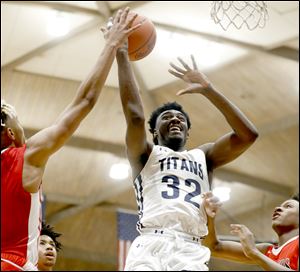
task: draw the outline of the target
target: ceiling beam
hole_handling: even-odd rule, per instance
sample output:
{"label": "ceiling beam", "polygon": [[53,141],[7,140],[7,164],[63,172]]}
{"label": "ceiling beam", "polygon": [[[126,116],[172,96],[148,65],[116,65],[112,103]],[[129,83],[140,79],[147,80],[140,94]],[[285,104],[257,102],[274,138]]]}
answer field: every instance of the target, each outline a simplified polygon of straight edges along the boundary
{"label": "ceiling beam", "polygon": [[112,12],[116,12],[117,10],[122,9],[128,7],[132,10],[136,8],[138,8],[144,5],[153,2],[151,1],[132,1],[128,3],[125,3],[115,8],[111,8]]}
{"label": "ceiling beam", "polygon": [[[47,218],[48,223],[53,225],[67,217],[72,216],[88,208],[96,205],[129,189],[133,187],[131,181],[127,180],[128,181],[124,181],[120,182],[114,186],[111,186],[105,190],[102,189],[101,192],[97,192],[92,195],[88,196],[84,202],[82,204],[68,208],[67,208],[52,215]],[[47,198],[47,193],[46,196]]]}
{"label": "ceiling beam", "polygon": [[214,170],[214,177],[215,177],[223,181],[232,182],[237,182],[251,186],[255,188],[276,194],[286,197],[290,197],[293,193],[294,188],[289,186],[277,183],[272,182],[268,180],[262,178],[258,178],[253,176],[248,175],[244,173],[239,173],[235,171],[227,169],[221,168]]}
{"label": "ceiling beam", "polygon": [[[113,13],[120,9],[122,9],[128,7],[132,9],[138,8],[148,3],[150,3],[153,1],[132,1],[121,5],[116,8],[110,8],[109,4],[107,1],[95,1],[97,5],[98,9],[93,9],[65,3],[52,1],[1,1],[7,4],[14,4],[28,6],[32,6],[44,8],[53,9],[66,12],[72,12],[83,13],[89,15],[97,16],[101,15],[101,16],[105,15],[103,8],[110,10],[111,13]],[[100,3],[105,2],[105,4]],[[99,6],[100,8],[102,10],[99,10]],[[105,5],[106,7],[103,6]]]}
{"label": "ceiling beam", "polygon": [[71,39],[76,36],[81,34],[88,30],[89,30],[100,24],[102,22],[100,18],[98,18],[90,21],[72,30],[67,34],[65,36],[56,38],[38,47],[12,61],[8,63],[3,65],[1,68],[1,72],[5,70],[11,70],[29,60],[39,55],[61,43]]}
{"label": "ceiling beam", "polygon": [[105,22],[111,15],[112,17],[112,12],[109,5],[107,1],[95,1],[96,5],[97,5],[98,11],[100,14],[101,15],[105,18]]}
{"label": "ceiling beam", "polygon": [[295,126],[299,126],[299,113],[295,114],[286,116],[276,120],[270,122],[266,124],[262,125],[258,127],[259,135],[260,137],[266,135],[276,132],[284,131],[285,130]]}
{"label": "ceiling beam", "polygon": [[[124,145],[100,140],[92,139],[84,137],[78,136],[73,135],[66,143],[65,145],[68,146],[83,149],[96,151],[105,152],[111,153],[121,158],[125,158],[126,156],[125,146]],[[40,130],[29,128],[24,128],[24,132],[27,138],[28,138],[40,131]]]}
{"label": "ceiling beam", "polygon": [[[210,33],[203,32],[190,29],[182,27],[176,26],[171,25],[155,21],[152,21],[156,27],[159,27],[172,32],[180,32],[178,33],[197,35],[214,42],[221,43],[234,46],[245,49],[250,51],[254,51],[259,52],[285,57],[292,60],[299,61],[298,54],[299,56],[298,50],[284,46],[278,46],[272,49],[262,47],[264,46],[255,45],[245,42],[240,41]],[[285,43],[285,41],[281,43]]]}
{"label": "ceiling beam", "polygon": [[84,202],[84,200],[83,198],[74,196],[66,195],[58,193],[45,193],[46,199],[46,204],[47,206],[47,202],[54,202],[66,204],[71,205],[79,205]]}
{"label": "ceiling beam", "polygon": [[277,56],[292,60],[300,62],[299,61],[299,50],[285,46],[281,46],[276,48],[275,48],[267,51],[268,53],[273,54]]}
{"label": "ceiling beam", "polygon": [[136,81],[142,98],[142,102],[144,106],[145,114],[149,115],[150,117],[151,112],[157,108],[158,107],[158,103],[155,99],[154,94],[149,91],[139,69],[138,68],[132,61],[131,64],[131,65],[134,75]]}
{"label": "ceiling beam", "polygon": [[68,12],[73,13],[83,13],[89,15],[95,16],[99,16],[99,12],[97,9],[93,9],[79,6],[75,5],[72,5],[60,2],[60,3],[53,1],[2,1],[6,4],[15,5],[19,5],[37,7],[45,8],[50,9],[54,9],[60,11]]}

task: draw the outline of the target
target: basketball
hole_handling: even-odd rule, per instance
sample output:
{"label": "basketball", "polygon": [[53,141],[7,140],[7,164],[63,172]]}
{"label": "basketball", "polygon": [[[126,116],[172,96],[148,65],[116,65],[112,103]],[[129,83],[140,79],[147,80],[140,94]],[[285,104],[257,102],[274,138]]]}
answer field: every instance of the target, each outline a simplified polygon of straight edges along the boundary
{"label": "basketball", "polygon": [[[132,61],[136,61],[144,58],[151,53],[155,45],[156,41],[156,31],[154,25],[150,19],[141,15],[138,15],[134,21],[132,25],[133,26],[140,23],[142,24],[139,28],[132,32],[128,38],[128,51],[129,59]],[[133,15],[134,17],[135,13],[131,12],[129,13]]]}

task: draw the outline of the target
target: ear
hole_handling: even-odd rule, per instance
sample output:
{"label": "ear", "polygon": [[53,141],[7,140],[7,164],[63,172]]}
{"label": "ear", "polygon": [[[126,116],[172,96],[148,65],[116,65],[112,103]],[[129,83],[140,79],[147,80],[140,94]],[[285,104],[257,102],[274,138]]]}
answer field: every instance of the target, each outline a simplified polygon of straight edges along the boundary
{"label": "ear", "polygon": [[154,128],[153,136],[154,138],[158,136],[157,130],[155,129]]}
{"label": "ear", "polygon": [[9,138],[13,141],[15,140],[15,136],[13,130],[11,128],[7,128],[7,134]]}

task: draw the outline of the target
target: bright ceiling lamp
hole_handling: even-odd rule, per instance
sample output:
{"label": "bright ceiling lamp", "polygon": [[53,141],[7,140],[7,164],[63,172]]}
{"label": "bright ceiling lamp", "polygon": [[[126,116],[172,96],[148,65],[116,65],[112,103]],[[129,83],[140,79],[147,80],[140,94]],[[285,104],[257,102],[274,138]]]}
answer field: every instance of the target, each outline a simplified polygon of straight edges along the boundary
{"label": "bright ceiling lamp", "polygon": [[217,196],[220,200],[222,202],[228,201],[230,199],[230,195],[231,189],[228,187],[217,187],[213,189],[213,195]]}
{"label": "bright ceiling lamp", "polygon": [[116,163],[118,164],[114,164],[111,166],[109,176],[112,178],[117,180],[121,180],[127,178],[129,175],[129,165],[124,163]]}
{"label": "bright ceiling lamp", "polygon": [[157,40],[156,49],[162,57],[169,59],[175,58],[179,56],[184,58],[186,61],[190,62],[190,55],[193,54],[199,66],[198,69],[205,68],[209,68],[213,67],[220,62],[220,57],[221,57],[219,53],[222,48],[220,44],[203,38],[195,35],[177,32],[172,32],[158,27],[157,32],[158,37]]}
{"label": "bright ceiling lamp", "polygon": [[49,16],[47,28],[48,34],[50,34],[52,36],[58,37],[66,35],[70,30],[70,19],[68,14],[67,13],[56,11],[58,12],[51,12],[51,15]]}

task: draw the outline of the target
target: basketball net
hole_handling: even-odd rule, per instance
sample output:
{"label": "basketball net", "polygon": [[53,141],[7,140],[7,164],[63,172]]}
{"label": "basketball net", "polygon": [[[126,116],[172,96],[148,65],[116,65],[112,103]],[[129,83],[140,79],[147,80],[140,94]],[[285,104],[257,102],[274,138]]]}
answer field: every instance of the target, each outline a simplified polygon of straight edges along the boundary
{"label": "basketball net", "polygon": [[268,14],[267,7],[265,1],[212,1],[211,17],[216,24],[220,24],[222,28],[226,31],[230,25],[234,25],[237,29],[241,29],[242,25],[246,25],[249,30],[253,30],[257,27],[264,27],[268,18]]}

